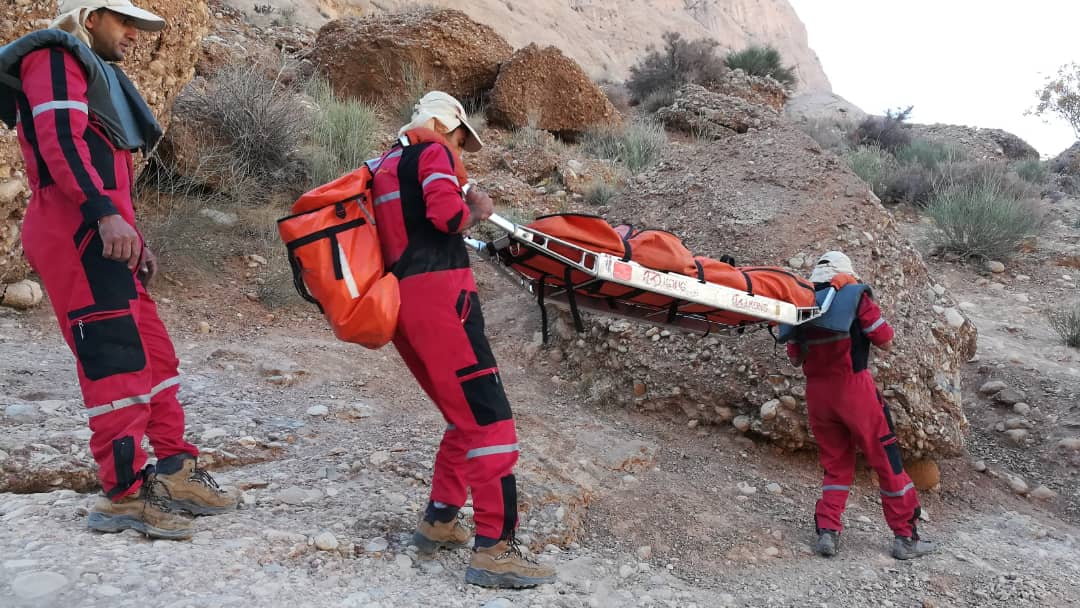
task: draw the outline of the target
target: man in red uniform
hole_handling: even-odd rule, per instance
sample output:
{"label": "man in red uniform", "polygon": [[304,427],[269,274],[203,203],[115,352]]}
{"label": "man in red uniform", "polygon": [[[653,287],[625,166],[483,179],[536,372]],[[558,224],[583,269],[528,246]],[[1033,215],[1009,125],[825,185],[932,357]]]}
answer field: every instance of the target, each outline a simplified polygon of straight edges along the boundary
{"label": "man in red uniform", "polygon": [[423,551],[467,545],[470,534],[458,521],[458,512],[471,488],[476,528],[475,549],[465,581],[489,587],[525,587],[554,581],[554,571],[525,557],[513,540],[517,521],[517,493],[513,470],[519,454],[514,422],[495,360],[484,333],[484,319],[462,232],[493,213],[491,198],[474,188],[465,193],[467,178],[460,159],[460,150],[475,152],[482,146],[459,101],[437,90],[424,96],[416,106],[412,122],[401,129],[399,144],[383,156],[374,178],[375,213],[385,264],[400,280],[401,306],[394,344],[416,379],[449,423],[435,459],[430,501],[413,541]]}
{"label": "man in red uniform", "polygon": [[[118,67],[106,62],[121,61],[142,30],[158,31],[166,26],[160,17],[131,5],[129,0],[64,0],[53,28],[29,34],[0,49],[0,119],[17,130],[32,195],[23,225],[22,240],[26,256],[44,283],[64,337],[76,358],[78,376],[92,433],[90,444],[105,495],[92,509],[88,521],[89,528],[110,533],[132,528],[157,538],[186,538],[192,535],[192,521],[178,513],[213,514],[236,508],[238,492],[219,487],[206,471],[196,466],[197,448],[184,440],[184,412],[178,400],[178,361],[168,335],[145,288],[158,269],[156,260],[136,229],[131,194],[133,175],[132,150],[152,148],[162,131],[133,85]],[[142,441],[147,436],[157,458],[156,466],[147,466]]]}
{"label": "man in red uniform", "polygon": [[842,516],[854,477],[856,449],[861,450],[878,477],[884,515],[895,536],[892,553],[897,560],[920,557],[935,550],[935,545],[919,538],[916,527],[920,509],[914,484],[904,470],[892,420],[888,408],[881,399],[868,366],[871,344],[886,351],[891,348],[894,331],[884,319],[867,286],[858,283],[849,258],[841,252],[831,251],[821,257],[810,278],[819,291],[840,284],[828,313],[830,320],[843,319],[834,326],[848,331],[832,331],[812,322],[800,328],[787,347],[793,365],[802,365],[807,381],[806,394],[810,425],[819,447],[819,460],[824,470],[822,497],[817,503],[815,517],[818,536],[817,551],[826,557],[838,552]]}

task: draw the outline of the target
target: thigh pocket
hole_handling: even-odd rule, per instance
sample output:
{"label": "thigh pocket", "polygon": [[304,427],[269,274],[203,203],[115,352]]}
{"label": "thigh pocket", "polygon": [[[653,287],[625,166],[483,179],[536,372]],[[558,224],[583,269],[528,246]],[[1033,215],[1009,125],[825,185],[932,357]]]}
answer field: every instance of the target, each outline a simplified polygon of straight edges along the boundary
{"label": "thigh pocket", "polygon": [[485,426],[501,421],[512,419],[512,413],[499,376],[495,370],[475,377],[461,381],[461,386],[470,409],[478,425]]}
{"label": "thigh pocket", "polygon": [[457,370],[458,379],[473,375],[486,370],[497,370],[497,364],[489,344],[484,333],[485,324],[477,292],[462,290],[457,301],[456,308],[472,352],[476,360],[476,364]]}
{"label": "thigh pocket", "polygon": [[92,295],[94,305],[98,307],[121,308],[137,297],[134,275],[124,262],[106,259],[103,255],[103,242],[95,227],[85,226],[75,234],[75,242],[78,249],[86,280]]}
{"label": "thigh pocket", "polygon": [[146,366],[146,358],[141,338],[135,321],[128,309],[96,312],[72,319],[71,326],[76,355],[82,367],[84,375],[91,380],[98,380],[115,375],[143,370]]}

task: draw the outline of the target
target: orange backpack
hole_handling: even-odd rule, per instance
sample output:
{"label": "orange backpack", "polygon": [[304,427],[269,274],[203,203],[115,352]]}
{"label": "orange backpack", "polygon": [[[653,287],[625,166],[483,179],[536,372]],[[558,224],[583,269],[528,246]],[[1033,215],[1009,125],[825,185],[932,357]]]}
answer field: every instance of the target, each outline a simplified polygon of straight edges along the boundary
{"label": "orange backpack", "polygon": [[318,305],[338,339],[373,349],[379,348],[391,340],[396,330],[400,299],[397,276],[385,272],[374,216],[371,191],[373,172],[366,162],[354,171],[302,195],[291,208],[292,215],[278,220],[279,233],[287,248],[296,289],[303,298]]}

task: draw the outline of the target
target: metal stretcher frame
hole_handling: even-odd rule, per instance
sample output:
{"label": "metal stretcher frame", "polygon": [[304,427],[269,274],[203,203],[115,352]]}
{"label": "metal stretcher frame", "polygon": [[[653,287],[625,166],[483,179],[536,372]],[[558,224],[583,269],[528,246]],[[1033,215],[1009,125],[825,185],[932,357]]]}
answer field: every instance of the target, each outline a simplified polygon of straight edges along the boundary
{"label": "metal stretcher frame", "polygon": [[[734,329],[741,331],[777,323],[799,325],[817,318],[827,310],[835,291],[830,292],[820,307],[798,307],[791,303],[704,281],[684,275],[659,271],[607,254],[595,252],[536,230],[516,224],[498,215],[492,215],[488,221],[507,233],[489,243],[466,238],[469,246],[487,255],[503,274],[535,296],[544,289],[543,300],[566,309],[583,308],[606,314],[659,325],[670,325],[693,331],[709,332],[719,329]],[[538,281],[520,273],[504,262],[498,253],[509,248],[512,253],[519,247],[527,247],[586,275],[589,279],[571,286],[550,284],[542,285]],[[659,307],[605,296],[595,297],[577,291],[596,282],[609,282],[673,298],[679,304],[675,307]],[[733,326],[710,319],[705,314],[684,312],[679,309],[689,305],[705,306],[754,318],[758,321]],[[574,252],[575,257],[571,258],[551,249],[550,244],[558,244],[560,248]]]}

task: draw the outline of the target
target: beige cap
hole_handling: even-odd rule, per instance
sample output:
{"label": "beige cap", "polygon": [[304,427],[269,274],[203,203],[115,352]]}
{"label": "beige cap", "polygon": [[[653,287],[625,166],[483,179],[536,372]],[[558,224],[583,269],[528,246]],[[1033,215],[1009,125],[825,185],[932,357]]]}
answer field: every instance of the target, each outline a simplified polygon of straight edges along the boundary
{"label": "beige cap", "polygon": [[465,150],[469,152],[477,152],[483,147],[483,143],[476,131],[467,121],[467,114],[463,106],[456,98],[442,91],[431,91],[422,97],[415,106],[410,124],[401,129],[402,134],[407,131],[425,124],[431,119],[437,119],[448,131],[452,131],[463,125],[468,133],[464,146]]}
{"label": "beige cap", "polygon": [[104,8],[132,19],[138,29],[152,32],[156,32],[165,28],[166,22],[162,17],[133,5],[130,0],[61,0],[59,10],[60,15],[64,15],[84,9],[95,10]]}
{"label": "beige cap", "polygon": [[828,282],[838,274],[848,274],[858,279],[858,275],[854,272],[851,260],[847,255],[839,251],[829,251],[822,255],[815,266],[810,278],[811,282]]}

